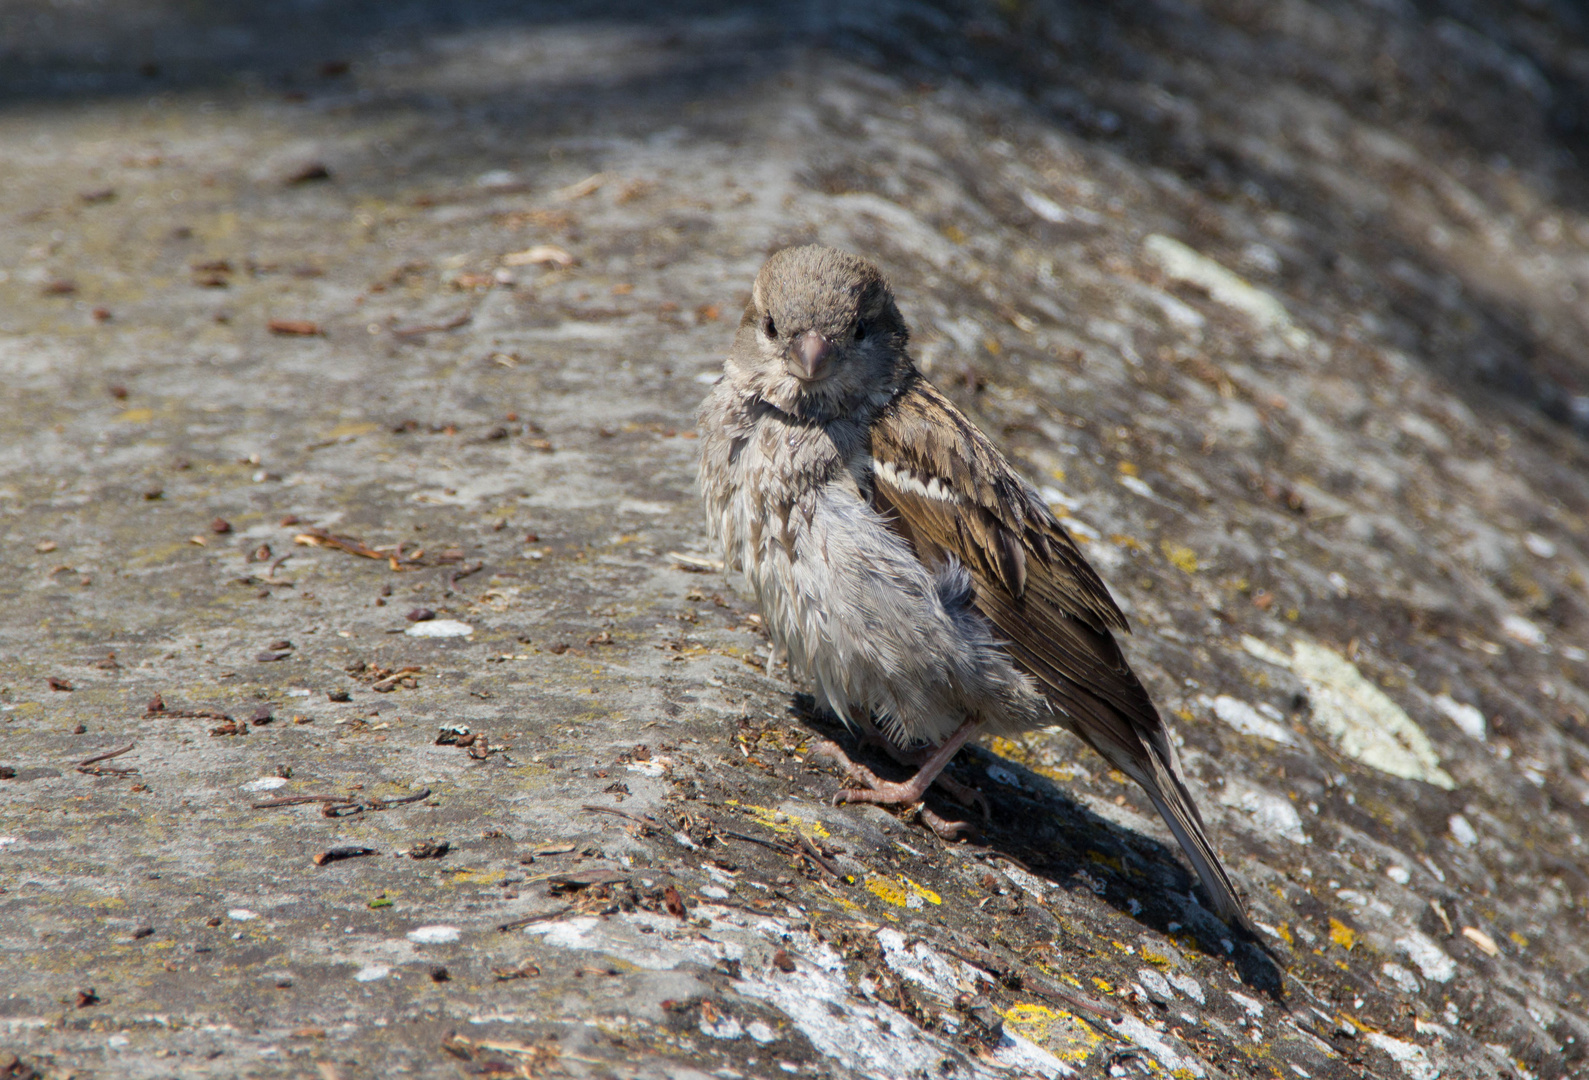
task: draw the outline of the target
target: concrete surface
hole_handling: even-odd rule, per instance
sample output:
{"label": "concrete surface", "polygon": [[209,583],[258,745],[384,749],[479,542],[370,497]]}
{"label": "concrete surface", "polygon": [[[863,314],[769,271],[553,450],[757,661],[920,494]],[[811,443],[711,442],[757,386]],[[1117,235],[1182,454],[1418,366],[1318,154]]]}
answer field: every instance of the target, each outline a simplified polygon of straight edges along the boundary
{"label": "concrete surface", "polygon": [[[978,4],[221,4],[10,1],[0,11],[0,758],[0,1000],[0,1077],[789,1076],[1559,1077],[1586,1068],[1589,564],[1589,187],[1589,27],[1566,2]],[[892,276],[929,373],[998,438],[1070,522],[1137,627],[1130,655],[1177,727],[1195,792],[1264,932],[1263,947],[1235,940],[1197,904],[1192,877],[1141,794],[1062,733],[974,747],[954,770],[992,798],[993,821],[971,841],[944,845],[911,816],[827,804],[840,778],[810,751],[834,730],[765,658],[755,614],[711,565],[693,495],[692,417],[766,253],[811,238],[869,253]]]}

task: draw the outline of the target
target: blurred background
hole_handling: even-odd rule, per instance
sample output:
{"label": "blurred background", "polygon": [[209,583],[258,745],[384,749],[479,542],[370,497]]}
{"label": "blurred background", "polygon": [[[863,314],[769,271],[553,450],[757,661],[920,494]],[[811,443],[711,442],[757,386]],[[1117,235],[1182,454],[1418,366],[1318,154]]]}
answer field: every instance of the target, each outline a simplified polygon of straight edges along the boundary
{"label": "blurred background", "polygon": [[[337,125],[336,177],[344,192],[387,196],[503,169],[528,183],[548,165],[539,142],[557,141],[564,154],[600,157],[598,143],[687,124],[690,139],[711,138],[714,111],[726,129],[745,97],[826,57],[838,58],[924,90],[946,80],[1008,95],[1009,106],[1141,175],[1175,178],[1188,226],[1232,246],[1245,273],[1309,297],[1328,293],[1386,319],[1385,337],[1469,385],[1518,397],[1563,424],[1589,425],[1585,392],[1585,153],[1589,151],[1589,60],[1584,9],[1566,0],[1416,2],[1130,3],[993,2],[548,4],[492,2],[95,3],[90,0],[9,0],[0,11],[0,94],[13,121],[37,123],[87,107],[121,106],[125,123],[141,123],[186,102],[208,110],[286,104],[271,119],[309,139]],[[901,163],[885,152],[853,153],[832,139],[803,178],[824,193],[880,190]],[[13,152],[6,182],[14,200],[52,178]]]}

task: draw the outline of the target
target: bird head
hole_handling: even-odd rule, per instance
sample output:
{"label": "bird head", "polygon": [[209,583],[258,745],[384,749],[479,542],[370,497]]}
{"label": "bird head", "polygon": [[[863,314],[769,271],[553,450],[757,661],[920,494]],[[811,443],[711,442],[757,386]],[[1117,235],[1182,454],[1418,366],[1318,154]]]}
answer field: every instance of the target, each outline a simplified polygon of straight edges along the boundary
{"label": "bird head", "polygon": [[907,331],[888,285],[871,262],[835,249],[811,245],[783,249],[771,256],[759,271],[727,364],[728,377],[738,388],[756,395],[786,413],[817,421],[843,416],[887,400],[911,366],[906,353]]}

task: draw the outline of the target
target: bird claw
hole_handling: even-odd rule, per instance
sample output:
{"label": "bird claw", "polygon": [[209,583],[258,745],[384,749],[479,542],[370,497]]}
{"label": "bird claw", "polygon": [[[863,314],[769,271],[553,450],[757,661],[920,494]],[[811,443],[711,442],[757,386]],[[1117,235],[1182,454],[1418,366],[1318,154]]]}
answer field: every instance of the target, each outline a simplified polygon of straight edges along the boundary
{"label": "bird claw", "polygon": [[915,780],[899,783],[884,780],[869,768],[852,760],[838,745],[828,740],[824,740],[815,747],[816,755],[828,760],[843,770],[847,781],[856,786],[843,788],[835,795],[834,806],[848,802],[863,802],[887,804],[906,804],[920,801],[927,785],[918,784]]}
{"label": "bird claw", "polygon": [[923,804],[917,807],[918,816],[942,841],[951,842],[961,839],[963,834],[975,831],[970,822],[948,820],[936,814]]}
{"label": "bird claw", "polygon": [[906,805],[919,802],[926,791],[914,782],[898,783],[883,780],[864,766],[853,765],[845,779],[867,786],[842,788],[835,796],[835,805],[846,803],[871,803],[889,805]]}

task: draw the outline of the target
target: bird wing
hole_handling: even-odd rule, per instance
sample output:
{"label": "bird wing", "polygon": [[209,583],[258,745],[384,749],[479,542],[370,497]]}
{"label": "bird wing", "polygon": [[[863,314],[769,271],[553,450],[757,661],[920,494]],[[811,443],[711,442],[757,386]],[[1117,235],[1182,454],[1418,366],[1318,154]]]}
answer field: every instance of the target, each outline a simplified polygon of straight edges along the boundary
{"label": "bird wing", "polygon": [[1157,710],[1110,632],[1130,630],[1125,617],[1059,521],[986,436],[925,378],[915,372],[905,386],[882,410],[870,427],[874,504],[930,565],[951,555],[970,571],[975,585],[974,604],[997,630],[1014,662],[1036,680],[1069,726],[1108,761],[1143,786],[1196,867],[1222,916],[1245,923],[1246,915],[1182,777],[1177,754]]}
{"label": "bird wing", "polygon": [[950,555],[968,568],[975,584],[975,605],[997,628],[1013,658],[1081,728],[1081,733],[1112,759],[1111,749],[1137,754],[1143,739],[1162,741],[1162,725],[1152,704],[1109,631],[1128,629],[1126,619],[1060,523],[984,434],[926,379],[918,375],[883,410],[871,426],[874,499],[929,564]]}

